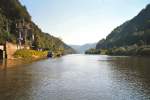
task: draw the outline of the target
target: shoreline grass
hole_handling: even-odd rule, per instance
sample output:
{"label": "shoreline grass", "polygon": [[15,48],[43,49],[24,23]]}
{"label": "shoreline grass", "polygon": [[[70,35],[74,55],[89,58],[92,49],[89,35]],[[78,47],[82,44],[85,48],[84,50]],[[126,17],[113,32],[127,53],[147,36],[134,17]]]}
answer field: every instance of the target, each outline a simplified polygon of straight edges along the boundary
{"label": "shoreline grass", "polygon": [[22,50],[17,50],[14,55],[14,58],[43,58],[47,57],[48,51],[40,51],[34,50],[20,49]]}

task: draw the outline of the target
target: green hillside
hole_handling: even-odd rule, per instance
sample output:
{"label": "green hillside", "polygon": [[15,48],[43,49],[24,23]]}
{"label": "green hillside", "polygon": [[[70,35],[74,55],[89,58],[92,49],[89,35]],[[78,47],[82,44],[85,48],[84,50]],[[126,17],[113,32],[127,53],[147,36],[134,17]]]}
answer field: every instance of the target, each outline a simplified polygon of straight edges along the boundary
{"label": "green hillside", "polygon": [[116,28],[107,36],[105,40],[99,41],[99,43],[98,43],[96,48],[106,48],[104,47],[108,48],[117,47],[136,44],[140,42],[143,42],[145,44],[150,44],[150,5],[149,5],[144,9],[136,16],[132,19],[126,22],[120,26]]}
{"label": "green hillside", "polygon": [[[72,48],[67,45],[62,41],[60,39],[50,35],[47,33],[42,32],[42,31],[31,19],[31,17],[27,10],[25,6],[22,6],[19,0],[0,0],[0,44],[3,44],[6,40],[13,43],[18,43],[18,39],[19,35],[16,28],[16,23],[19,21],[24,19],[25,23],[30,23],[30,26],[32,26],[32,30],[31,30],[35,37],[35,40],[33,44],[35,48],[40,48],[53,51],[55,50],[55,51],[61,48],[62,49],[64,49],[64,53],[72,53],[75,51]],[[30,39],[28,36],[27,41],[31,40]],[[42,18],[42,15],[41,16]]]}
{"label": "green hillside", "polygon": [[136,51],[138,47],[139,48],[142,48],[140,47],[144,48],[149,46],[147,45],[150,45],[150,3],[146,8],[142,10],[139,14],[132,19],[119,26],[112,31],[106,38],[107,39],[104,39],[100,40],[97,44],[96,49],[109,49],[122,48],[123,46],[124,51],[129,50],[127,49],[135,48]]}

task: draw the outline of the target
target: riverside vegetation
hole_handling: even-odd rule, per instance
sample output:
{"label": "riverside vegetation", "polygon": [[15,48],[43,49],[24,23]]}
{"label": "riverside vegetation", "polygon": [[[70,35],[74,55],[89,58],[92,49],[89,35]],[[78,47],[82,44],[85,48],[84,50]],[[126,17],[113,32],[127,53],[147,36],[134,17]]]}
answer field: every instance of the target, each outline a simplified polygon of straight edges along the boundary
{"label": "riverside vegetation", "polygon": [[[20,49],[22,50],[17,50],[14,55],[15,58],[37,58],[35,59],[39,58],[43,58],[47,57],[49,51],[45,50],[46,51],[40,51],[34,50]],[[65,54],[62,52],[64,52],[61,48],[60,50],[53,52],[52,53],[52,57],[59,57]]]}
{"label": "riverside vegetation", "polygon": [[40,58],[38,57],[42,58],[43,56],[43,58],[47,56],[48,51],[41,51],[31,50],[21,49],[23,50],[19,50],[15,52],[14,57],[17,58],[32,58],[30,57],[36,58]]}
{"label": "riverside vegetation", "polygon": [[133,56],[150,56],[150,46],[146,45],[139,46],[135,45],[131,46],[121,47],[114,48],[104,49],[97,49],[93,48],[86,51],[85,50],[85,54],[94,54],[109,55],[118,55]]}

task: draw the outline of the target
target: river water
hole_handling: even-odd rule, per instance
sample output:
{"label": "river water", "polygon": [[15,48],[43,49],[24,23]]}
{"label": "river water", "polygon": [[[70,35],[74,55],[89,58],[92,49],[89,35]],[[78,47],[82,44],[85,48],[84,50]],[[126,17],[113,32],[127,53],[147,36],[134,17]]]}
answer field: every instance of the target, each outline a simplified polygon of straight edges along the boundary
{"label": "river water", "polygon": [[10,61],[1,61],[0,68],[0,100],[150,100],[150,58],[140,57],[126,57],[112,56],[90,55],[83,55],[77,54],[75,55],[67,55],[60,58],[50,59],[46,59],[35,62],[27,61],[23,60],[15,61],[16,60]]}

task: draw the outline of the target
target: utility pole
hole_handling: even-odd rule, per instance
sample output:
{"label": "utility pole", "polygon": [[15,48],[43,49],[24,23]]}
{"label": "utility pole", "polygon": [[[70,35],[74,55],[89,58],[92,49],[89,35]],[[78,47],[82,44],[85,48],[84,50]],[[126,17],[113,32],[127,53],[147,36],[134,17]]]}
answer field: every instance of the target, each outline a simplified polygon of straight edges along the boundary
{"label": "utility pole", "polygon": [[19,35],[18,39],[16,40],[18,40],[19,48],[20,49],[21,49],[22,41],[23,40],[22,35],[22,24],[20,20],[16,23],[16,27],[18,31]]}
{"label": "utility pole", "polygon": [[31,31],[30,35],[31,33],[31,39],[30,37],[31,41],[30,39],[31,43],[31,47],[33,48],[34,47],[33,43],[35,39],[35,34],[34,36],[33,31],[34,29],[32,27]]}
{"label": "utility pole", "polygon": [[25,22],[25,20],[23,19],[21,20],[19,20],[17,24],[16,22],[16,27],[18,30],[19,36],[18,40],[19,44],[19,48],[21,49],[23,39],[24,41],[25,46],[27,46],[27,39],[28,31],[31,30],[30,23]]}

